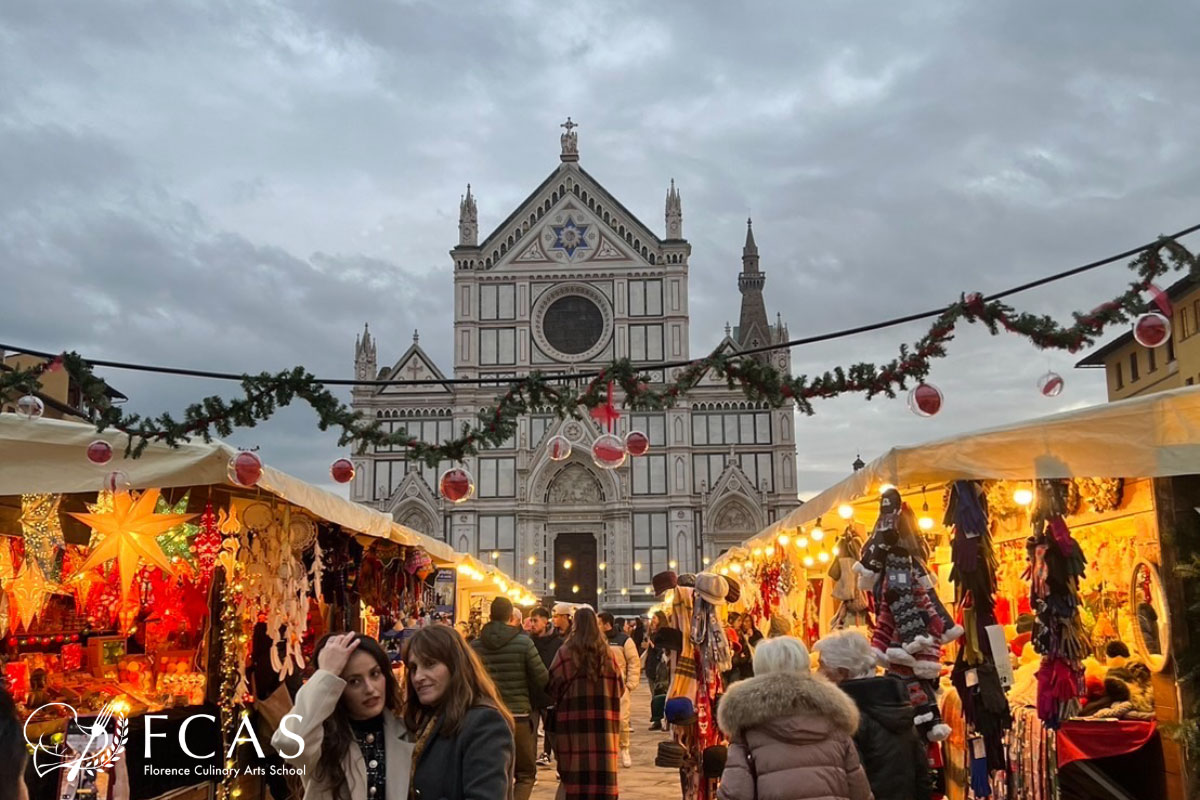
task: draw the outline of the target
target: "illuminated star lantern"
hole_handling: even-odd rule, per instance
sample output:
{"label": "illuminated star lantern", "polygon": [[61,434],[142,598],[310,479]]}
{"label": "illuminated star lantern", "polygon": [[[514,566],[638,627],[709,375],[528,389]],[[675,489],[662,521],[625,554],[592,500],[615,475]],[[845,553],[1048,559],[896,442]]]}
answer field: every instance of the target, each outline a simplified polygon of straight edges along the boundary
{"label": "illuminated star lantern", "polygon": [[52,586],[46,579],[36,558],[27,557],[15,580],[9,586],[9,594],[18,619],[27,632],[34,620],[45,604],[47,596],[52,593]]}
{"label": "illuminated star lantern", "polygon": [[165,513],[158,515],[155,511],[160,494],[158,489],[148,489],[139,495],[126,492],[115,493],[112,498],[113,507],[111,512],[97,513],[71,513],[73,517],[90,526],[99,537],[80,570],[86,571],[112,560],[117,562],[122,599],[127,600],[131,597],[133,585],[141,560],[158,567],[168,574],[174,574],[170,560],[158,544],[156,537],[193,518],[194,514]]}
{"label": "illuminated star lantern", "polygon": [[555,241],[551,247],[565,252],[569,258],[573,257],[576,250],[589,249],[586,239],[587,231],[590,225],[577,225],[572,217],[568,216],[566,222],[560,226],[550,226],[555,237]]}
{"label": "illuminated star lantern", "polygon": [[12,557],[12,553],[7,538],[0,536],[0,586],[5,585],[15,577],[15,571]]}
{"label": "illuminated star lantern", "polygon": [[59,518],[59,506],[62,496],[54,494],[23,494],[20,522],[23,530],[27,553],[31,554],[38,562],[42,572],[52,580],[59,580],[61,569],[56,558],[56,551],[64,546],[63,534]]}

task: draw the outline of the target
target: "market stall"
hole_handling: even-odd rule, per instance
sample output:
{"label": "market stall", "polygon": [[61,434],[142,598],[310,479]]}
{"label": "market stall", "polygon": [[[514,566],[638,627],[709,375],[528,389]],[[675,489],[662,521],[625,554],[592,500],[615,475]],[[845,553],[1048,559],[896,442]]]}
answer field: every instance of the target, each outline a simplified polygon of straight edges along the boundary
{"label": "market stall", "polygon": [[[1189,651],[1187,588],[1177,569],[1197,553],[1200,523],[1200,390],[1188,388],[891,450],[717,560],[712,568],[743,580],[741,609],[766,626],[787,626],[810,643],[834,628],[859,627],[867,633],[884,668],[909,680],[920,730],[926,734],[949,797],[1184,797],[1187,776],[1182,749],[1161,726],[1194,723],[1190,700],[1176,680],[1176,659]],[[913,670],[932,676],[924,686],[911,679]]]}
{"label": "market stall", "polygon": [[[123,458],[124,436],[81,424],[0,414],[0,666],[38,747],[26,773],[32,797],[145,798],[191,786],[204,798],[215,783],[223,797],[257,797],[268,781],[245,767],[256,759],[247,732],[289,700],[306,667],[316,640],[326,631],[356,629],[387,640],[406,626],[469,621],[470,609],[500,592],[528,605],[534,598],[497,569],[394,522],[390,517],[298,480],[224,444],[151,445],[137,458]],[[153,721],[154,759],[144,758],[143,735]],[[62,768],[85,753],[82,768]]]}

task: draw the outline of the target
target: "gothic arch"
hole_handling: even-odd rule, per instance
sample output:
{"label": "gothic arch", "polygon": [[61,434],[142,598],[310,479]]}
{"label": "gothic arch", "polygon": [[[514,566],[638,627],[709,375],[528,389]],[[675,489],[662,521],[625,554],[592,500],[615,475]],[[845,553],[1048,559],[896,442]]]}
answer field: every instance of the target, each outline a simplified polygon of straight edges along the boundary
{"label": "gothic arch", "polygon": [[675,460],[674,469],[674,475],[675,491],[679,492],[686,491],[686,470],[684,458],[678,455]]}
{"label": "gothic arch", "polygon": [[598,478],[587,468],[578,462],[569,464],[555,474],[540,499],[547,503],[555,506],[570,505],[598,505],[605,501],[604,491]]}
{"label": "gothic arch", "polygon": [[733,534],[739,534],[751,535],[763,527],[761,515],[755,511],[754,507],[743,499],[734,497],[723,501],[713,512],[709,532],[727,537]]}
{"label": "gothic arch", "polygon": [[683,420],[681,417],[676,417],[674,424],[674,444],[681,444],[685,443],[685,430]]}

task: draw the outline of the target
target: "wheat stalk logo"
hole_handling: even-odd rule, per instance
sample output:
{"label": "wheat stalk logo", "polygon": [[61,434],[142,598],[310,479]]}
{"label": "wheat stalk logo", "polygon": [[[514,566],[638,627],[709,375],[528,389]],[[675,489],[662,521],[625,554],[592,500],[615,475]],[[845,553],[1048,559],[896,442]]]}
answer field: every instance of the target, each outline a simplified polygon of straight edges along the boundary
{"label": "wheat stalk logo", "polygon": [[[125,715],[125,704],[119,701],[109,701],[89,726],[78,722],[78,714],[74,708],[66,704],[52,703],[39,707],[26,721],[24,730],[27,743],[33,748],[33,759],[35,770],[40,777],[60,769],[68,769],[68,780],[74,780],[82,773],[94,775],[115,765],[125,751],[129,736],[129,723]],[[82,749],[77,752],[51,741],[47,743],[42,735],[36,743],[29,738],[28,725],[42,710],[51,706],[63,706],[71,711],[75,724],[89,737]],[[106,731],[110,722],[115,725],[111,735]]]}

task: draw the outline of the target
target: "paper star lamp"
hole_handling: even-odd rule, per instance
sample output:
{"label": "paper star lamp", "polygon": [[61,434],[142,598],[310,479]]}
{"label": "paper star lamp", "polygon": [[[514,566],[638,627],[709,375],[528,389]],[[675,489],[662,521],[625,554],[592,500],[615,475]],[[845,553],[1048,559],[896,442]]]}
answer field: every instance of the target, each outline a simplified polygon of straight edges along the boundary
{"label": "paper star lamp", "polygon": [[0,537],[0,585],[5,585],[15,577],[15,573],[11,550],[8,541],[8,537]]}
{"label": "paper star lamp", "polygon": [[53,580],[60,578],[61,570],[56,558],[56,551],[64,546],[63,534],[59,518],[59,507],[62,496],[55,494],[23,494],[21,500],[22,508],[20,522],[23,530],[27,553],[32,555],[38,562],[43,573]]}
{"label": "paper star lamp", "polygon": [[172,564],[157,542],[156,537],[193,518],[195,514],[155,513],[160,491],[149,489],[136,496],[127,492],[119,492],[113,495],[111,512],[71,513],[73,517],[90,526],[98,537],[80,570],[85,571],[114,560],[117,565],[122,598],[127,599],[131,596],[133,584],[141,561],[158,567],[168,574],[173,574]]}
{"label": "paper star lamp", "polygon": [[52,586],[46,579],[36,559],[27,556],[23,565],[15,580],[9,585],[10,603],[15,607],[16,617],[27,632],[34,620],[45,604],[47,596],[52,592]]}
{"label": "paper star lamp", "polygon": [[[158,544],[166,556],[170,559],[173,564],[178,564],[184,561],[191,562],[195,559],[191,547],[192,541],[199,529],[197,525],[185,521],[175,526],[165,533],[157,537]],[[159,498],[156,509],[158,513],[167,513],[182,514],[186,512],[190,496],[186,493],[173,508],[164,498]]]}

